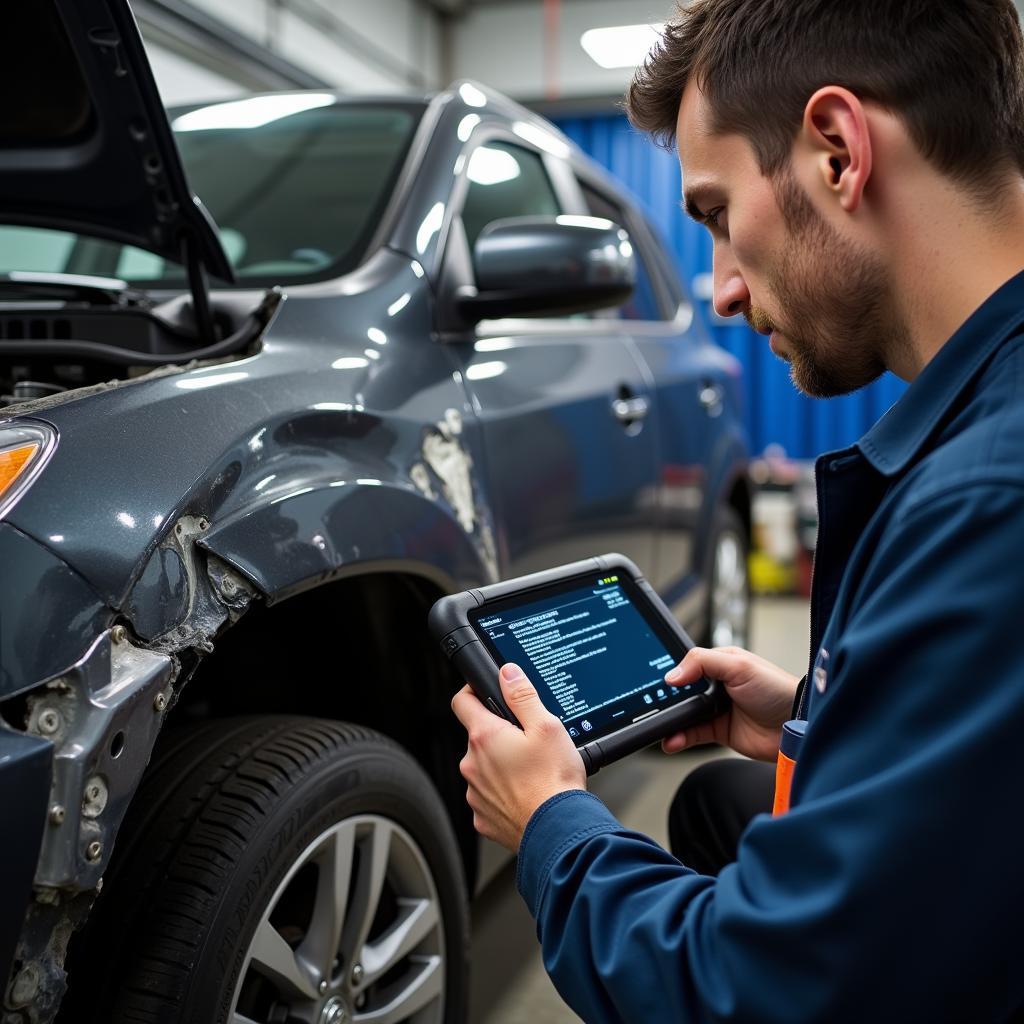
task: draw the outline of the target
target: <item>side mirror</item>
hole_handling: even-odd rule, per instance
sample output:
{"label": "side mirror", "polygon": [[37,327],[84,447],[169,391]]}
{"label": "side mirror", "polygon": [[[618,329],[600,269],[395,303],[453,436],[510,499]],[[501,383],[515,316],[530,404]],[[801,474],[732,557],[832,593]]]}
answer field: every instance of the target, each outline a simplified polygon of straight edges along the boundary
{"label": "side mirror", "polygon": [[460,313],[470,324],[486,318],[564,315],[619,305],[631,295],[636,278],[635,259],[627,231],[610,221],[593,217],[565,215],[554,217],[523,217],[498,220],[486,225],[475,244],[473,261],[477,287],[460,288],[456,299]]}

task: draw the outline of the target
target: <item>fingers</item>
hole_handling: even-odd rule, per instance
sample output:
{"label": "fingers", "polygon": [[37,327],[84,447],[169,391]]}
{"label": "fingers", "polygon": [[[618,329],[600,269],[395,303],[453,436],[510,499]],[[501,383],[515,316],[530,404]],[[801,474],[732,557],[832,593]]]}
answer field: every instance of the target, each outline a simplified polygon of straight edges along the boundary
{"label": "fingers", "polygon": [[512,662],[501,667],[499,675],[501,689],[506,704],[526,731],[547,722],[550,714],[541,701],[534,686],[525,675],[520,667]]}
{"label": "fingers", "polygon": [[456,693],[451,703],[452,710],[465,728],[469,731],[475,726],[494,716],[482,703],[468,684]]}
{"label": "fingers", "polygon": [[664,752],[668,754],[673,754],[694,746],[717,742],[718,740],[712,723],[703,723],[664,739],[661,744]]}
{"label": "fingers", "polygon": [[679,686],[694,682],[703,676],[717,679],[728,685],[736,680],[737,676],[749,673],[751,665],[751,657],[747,652],[737,648],[703,648],[695,647],[688,652],[681,663],[666,674],[665,681],[672,685]]}
{"label": "fingers", "polygon": [[704,673],[704,656],[711,653],[708,649],[695,647],[688,651],[683,660],[675,667],[667,672],[664,678],[668,684],[678,686],[684,685],[697,681]]}
{"label": "fingers", "polygon": [[686,732],[681,732],[665,738],[661,742],[661,747],[664,753],[669,754],[675,754],[687,748],[690,744]]}

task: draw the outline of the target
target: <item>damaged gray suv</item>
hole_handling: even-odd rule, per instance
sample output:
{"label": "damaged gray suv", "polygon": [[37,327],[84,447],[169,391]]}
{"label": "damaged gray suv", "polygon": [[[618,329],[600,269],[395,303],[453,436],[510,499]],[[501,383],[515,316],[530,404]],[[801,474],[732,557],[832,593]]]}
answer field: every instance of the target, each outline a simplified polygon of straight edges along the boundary
{"label": "damaged gray suv", "polygon": [[0,917],[3,1022],[13,1022],[457,1022],[466,1019],[469,897],[491,873],[493,848],[476,841],[457,766],[465,744],[448,702],[458,684],[426,632],[426,611],[441,594],[614,549],[636,560],[692,633],[720,644],[745,640],[749,507],[736,361],[708,341],[644,217],[600,169],[541,118],[469,81],[429,98],[352,100],[317,92],[265,95],[165,114],[124,0],[38,0],[9,10],[1,77],[11,102],[0,116],[0,780],[4,802],[3,900]]}

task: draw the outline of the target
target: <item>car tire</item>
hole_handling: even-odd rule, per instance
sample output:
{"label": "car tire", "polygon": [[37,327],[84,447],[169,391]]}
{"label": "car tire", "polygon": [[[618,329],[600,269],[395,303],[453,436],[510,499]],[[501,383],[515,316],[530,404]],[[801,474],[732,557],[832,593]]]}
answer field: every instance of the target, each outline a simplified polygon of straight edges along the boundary
{"label": "car tire", "polygon": [[166,742],[146,775],[122,829],[115,856],[89,925],[71,946],[68,995],[58,1019],[111,1024],[226,1024],[379,1020],[424,1024],[463,1024],[467,1010],[468,910],[462,866],[447,813],[428,777],[409,755],[385,737],[364,728],[326,720],[268,716],[206,723]]}
{"label": "car tire", "polygon": [[750,637],[751,593],[748,566],[749,544],[748,534],[737,512],[731,506],[721,506],[716,511],[708,550],[709,560],[707,573],[706,626],[701,645],[706,647],[727,646],[749,647]]}

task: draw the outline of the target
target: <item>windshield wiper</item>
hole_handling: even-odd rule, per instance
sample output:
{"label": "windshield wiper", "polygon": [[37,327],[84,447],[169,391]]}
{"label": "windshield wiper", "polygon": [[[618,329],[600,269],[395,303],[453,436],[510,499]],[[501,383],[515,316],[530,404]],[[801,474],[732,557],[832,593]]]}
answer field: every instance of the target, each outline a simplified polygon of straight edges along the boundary
{"label": "windshield wiper", "polygon": [[83,301],[91,305],[104,305],[121,307],[138,306],[145,303],[146,297],[143,292],[130,288],[127,282],[121,279],[79,274],[13,271],[0,274],[0,301],[8,297],[47,298],[63,301]]}

